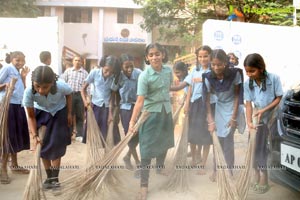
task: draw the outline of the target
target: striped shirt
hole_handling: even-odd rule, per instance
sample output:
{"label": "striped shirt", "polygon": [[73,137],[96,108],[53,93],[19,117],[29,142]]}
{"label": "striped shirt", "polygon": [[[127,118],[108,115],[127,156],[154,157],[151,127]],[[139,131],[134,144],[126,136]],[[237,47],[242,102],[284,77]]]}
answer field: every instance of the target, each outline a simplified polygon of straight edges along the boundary
{"label": "striped shirt", "polygon": [[82,87],[84,83],[84,81],[87,77],[88,76],[88,72],[82,67],[78,70],[77,70],[73,67],[71,68],[69,68],[64,72],[63,77],[66,83],[68,83],[70,87],[71,87],[73,92],[77,92],[81,91]]}

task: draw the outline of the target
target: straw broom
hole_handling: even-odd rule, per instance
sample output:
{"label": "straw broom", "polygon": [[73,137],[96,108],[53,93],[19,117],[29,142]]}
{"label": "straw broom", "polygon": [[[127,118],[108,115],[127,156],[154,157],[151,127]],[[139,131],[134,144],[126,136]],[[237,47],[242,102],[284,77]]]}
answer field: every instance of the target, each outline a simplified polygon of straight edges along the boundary
{"label": "straw broom", "polygon": [[188,144],[187,140],[188,128],[188,115],[185,115],[184,119],[182,132],[180,137],[178,147],[175,156],[173,164],[174,167],[170,175],[164,188],[165,189],[169,191],[185,192],[189,189],[188,172],[187,174],[188,170],[185,168],[187,165],[187,148]]}
{"label": "straw broom", "polygon": [[175,112],[172,117],[173,117],[173,124],[175,125],[177,122],[181,111],[184,104],[186,98],[186,94],[184,94],[179,104],[179,106]]}
{"label": "straw broom", "polygon": [[[23,200],[41,200],[42,198],[47,199],[44,192],[41,188],[42,182],[42,177],[41,166],[40,157],[41,147],[41,143],[38,143],[36,148],[35,157],[35,169],[31,169],[30,172],[27,182],[26,187],[25,185],[25,190],[23,194]],[[43,140],[46,130],[46,126],[41,126],[43,127],[39,128],[39,137],[41,141]],[[41,192],[42,190],[42,194]]]}
{"label": "straw broom", "polygon": [[104,146],[106,145],[99,127],[95,118],[95,116],[92,108],[90,104],[87,108],[87,125],[86,154],[86,161],[87,165],[85,166],[90,166],[94,164],[97,161],[102,159],[104,155]]}
{"label": "straw broom", "polygon": [[88,199],[94,198],[99,192],[103,187],[103,182],[111,168],[110,168],[127,145],[138,129],[141,124],[148,118],[149,114],[148,112],[143,112],[137,123],[135,125],[133,131],[128,133],[112,150],[105,155],[103,159],[96,162],[95,165],[88,167],[87,174],[82,175],[77,178],[73,176],[64,182],[64,188],[62,188],[63,199],[77,200]]}
{"label": "straw broom", "polygon": [[232,179],[231,180],[231,175],[229,174],[229,170],[225,169],[222,169],[222,167],[226,167],[227,166],[223,153],[222,149],[217,136],[215,132],[212,132],[213,145],[214,147],[215,156],[217,171],[217,175],[218,195],[218,199],[221,200],[240,200],[237,189]]}
{"label": "straw broom", "polygon": [[0,105],[0,143],[1,157],[5,150],[3,149],[7,149],[9,146],[10,145],[8,139],[8,128],[7,123],[8,119],[8,112],[10,103],[10,99],[12,94],[14,90],[15,83],[17,82],[17,78],[12,78],[6,90],[5,96],[2,99]]}

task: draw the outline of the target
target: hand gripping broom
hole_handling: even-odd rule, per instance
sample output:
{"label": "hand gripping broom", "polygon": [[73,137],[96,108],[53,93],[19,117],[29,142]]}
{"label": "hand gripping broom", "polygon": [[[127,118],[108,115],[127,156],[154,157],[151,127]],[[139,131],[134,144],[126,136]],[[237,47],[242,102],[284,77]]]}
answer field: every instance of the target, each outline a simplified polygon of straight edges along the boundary
{"label": "hand gripping broom", "polygon": [[[35,155],[35,163],[34,168],[30,169],[30,173],[25,188],[23,195],[23,200],[36,200],[47,199],[43,190],[42,189],[42,177],[41,166],[40,157],[41,147],[41,143],[38,143],[36,148]],[[43,126],[38,129],[40,141],[44,141],[43,140],[46,130],[46,126]]]}

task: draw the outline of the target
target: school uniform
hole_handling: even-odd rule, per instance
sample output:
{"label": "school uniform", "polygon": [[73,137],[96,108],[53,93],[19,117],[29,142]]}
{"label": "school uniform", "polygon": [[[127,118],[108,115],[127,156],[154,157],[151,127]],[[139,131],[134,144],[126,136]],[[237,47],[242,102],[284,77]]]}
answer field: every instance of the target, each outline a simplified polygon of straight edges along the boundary
{"label": "school uniform", "polygon": [[[211,72],[204,75],[205,83],[203,88],[204,92],[208,92],[212,93],[216,95],[217,99],[215,107],[215,117],[216,133],[222,147],[225,159],[229,168],[234,165],[234,136],[235,128],[228,127],[229,122],[231,121],[234,108],[234,97],[235,99],[234,89],[236,85],[240,85],[239,104],[237,120],[238,127],[239,126],[245,127],[244,113],[243,106],[243,87],[242,70],[235,68],[229,68],[225,70],[224,80],[218,80]],[[243,131],[243,127],[239,130]]]}
{"label": "school uniform", "polygon": [[[109,111],[109,106],[111,95],[111,86],[113,82],[113,76],[108,77],[104,78],[102,74],[102,68],[95,68],[91,70],[89,74],[85,80],[86,83],[90,84],[94,84],[94,89],[93,94],[91,98],[91,101],[96,120],[101,132],[104,139],[106,140],[108,128],[107,119],[108,121]],[[83,139],[84,144],[86,141],[86,127],[84,132]],[[114,141],[118,140],[119,139],[115,137],[120,137],[114,134]]]}
{"label": "school uniform", "polygon": [[[141,72],[142,72],[140,69],[134,68],[130,77],[129,79],[122,71],[118,81],[116,85],[114,81],[113,82],[111,89],[115,91],[119,90],[120,98],[121,96],[120,105],[120,112],[121,122],[126,136],[129,128],[129,124],[135,103],[137,99],[137,86],[138,78]],[[128,146],[131,147],[135,148],[137,146],[138,142],[138,134],[137,134],[129,141]]]}
{"label": "school uniform", "polygon": [[72,127],[68,127],[68,123],[66,101],[65,95],[71,95],[72,90],[68,84],[62,81],[56,81],[57,91],[54,95],[50,92],[47,96],[43,96],[38,93],[33,94],[32,90],[32,86],[26,88],[24,94],[23,103],[25,107],[35,107],[35,115],[37,123],[37,129],[44,125],[46,127],[46,131],[41,151],[41,157],[48,160],[54,160],[59,158],[65,155],[67,145],[71,144],[71,135],[69,129]]}
{"label": "school uniform", "polygon": [[192,72],[186,77],[184,81],[189,84],[192,88],[192,95],[190,101],[191,102],[189,110],[189,123],[188,138],[188,142],[192,144],[204,145],[208,145],[212,144],[212,139],[208,129],[206,117],[206,108],[205,108],[202,96],[202,89],[203,83],[201,82],[195,82],[194,79],[197,78],[202,78],[202,74],[210,71],[210,69],[203,69],[200,65],[198,72],[195,67]]}
{"label": "school uniform", "polygon": [[[144,70],[139,77],[137,95],[145,97],[144,102],[144,110],[149,112],[150,114],[147,120],[143,123],[139,129],[139,139],[141,159],[141,163],[142,167],[148,166],[151,162],[151,158],[156,158],[157,162],[156,164],[159,166],[163,165],[165,158],[168,149],[174,146],[174,129],[172,117],[170,98],[169,91],[171,85],[173,80],[173,76],[172,71],[169,67],[163,66],[160,72],[156,72],[151,66],[147,66],[145,70]],[[141,173],[141,187],[148,187],[149,170],[144,168]]]}
{"label": "school uniform", "polygon": [[[283,95],[283,91],[281,83],[279,76],[271,73],[267,73],[266,82],[266,89],[264,92],[262,89],[262,84],[258,86],[254,80],[253,83],[253,89],[251,90],[249,86],[249,78],[244,84],[244,99],[247,101],[251,101],[254,105],[254,109],[260,110],[264,108],[273,102],[275,98]],[[260,126],[258,126],[256,137],[255,157],[254,162],[254,167],[267,167],[267,140],[269,132],[267,124],[271,116],[272,109],[264,113],[260,122]]]}
{"label": "school uniform", "polygon": [[[30,142],[28,126],[27,122],[26,115],[22,102],[24,90],[24,85],[20,74],[16,67],[12,65],[7,65],[2,67],[0,71],[0,82],[1,84],[10,82],[12,78],[17,78],[12,95],[10,99],[10,102],[8,110],[8,119],[7,123],[8,127],[8,143],[3,150],[8,153],[16,153],[30,148]],[[0,91],[0,100],[2,100],[6,93],[6,89]]]}

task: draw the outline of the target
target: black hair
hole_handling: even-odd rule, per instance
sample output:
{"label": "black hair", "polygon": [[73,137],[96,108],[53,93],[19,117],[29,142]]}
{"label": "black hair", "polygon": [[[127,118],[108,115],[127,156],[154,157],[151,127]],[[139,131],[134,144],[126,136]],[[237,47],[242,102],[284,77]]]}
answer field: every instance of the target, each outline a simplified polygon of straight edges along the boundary
{"label": "black hair", "polygon": [[121,67],[120,62],[118,58],[112,55],[106,55],[102,57],[99,63],[100,68],[101,67],[108,66],[113,67],[113,71],[114,75],[116,75],[120,74],[121,70]]}
{"label": "black hair", "polygon": [[210,56],[212,52],[212,50],[208,45],[204,45],[202,46],[197,49],[196,49],[195,53],[196,57],[196,71],[199,71],[200,69],[199,64],[200,64],[198,60],[198,57],[199,51],[207,51]]}
{"label": "black hair", "polygon": [[[251,67],[256,68],[264,71],[263,72],[261,75],[262,91],[266,91],[266,79],[267,75],[266,66],[263,58],[260,54],[256,53],[251,54],[247,55],[244,61],[244,67],[248,66]],[[250,90],[252,90],[254,88],[253,84],[254,80],[250,78],[249,85]]]}
{"label": "black hair", "polygon": [[[226,53],[223,49],[214,49],[211,54],[211,60],[216,59],[220,60],[221,62],[225,64],[224,77],[225,78],[229,76],[230,75],[229,68],[229,64],[228,57]],[[212,69],[212,73],[214,77],[216,77],[215,73]]]}
{"label": "black hair", "polygon": [[232,52],[231,52],[227,54],[229,63],[230,61],[230,56],[233,56],[235,58],[236,62],[234,63],[230,63],[228,64],[233,66],[231,67],[237,66],[239,63],[239,58]]}
{"label": "black hair", "polygon": [[51,53],[48,51],[42,51],[39,56],[40,60],[40,62],[44,63],[49,59],[51,58]]}
{"label": "black hair", "polygon": [[13,59],[19,56],[24,56],[25,57],[24,53],[20,51],[13,51],[15,52],[6,53],[6,56],[5,61],[7,64],[11,63],[12,59]]}
{"label": "black hair", "polygon": [[187,76],[188,74],[188,72],[189,64],[187,64],[183,62],[179,61],[181,62],[176,62],[173,67],[173,69],[180,70],[178,71],[182,71],[184,72],[184,76],[183,78]]}
{"label": "black hair", "polygon": [[120,62],[121,66],[122,66],[124,62],[129,61],[134,61],[134,60],[133,56],[132,56],[128,54],[121,54],[120,58]]}
{"label": "black hair", "polygon": [[33,82],[35,82],[39,84],[48,84],[53,83],[53,85],[51,88],[50,92],[51,94],[55,94],[57,91],[56,80],[57,82],[58,77],[49,66],[38,66],[37,69],[36,67],[32,73],[31,82],[32,80],[32,93],[35,94],[36,92],[34,89]]}
{"label": "black hair", "polygon": [[147,59],[147,55],[149,54],[149,50],[155,48],[159,50],[164,56],[164,57],[162,61],[164,63],[166,63],[168,61],[168,57],[166,49],[160,44],[158,43],[154,43],[150,44],[146,47],[145,52],[145,62],[148,66],[150,63]]}

